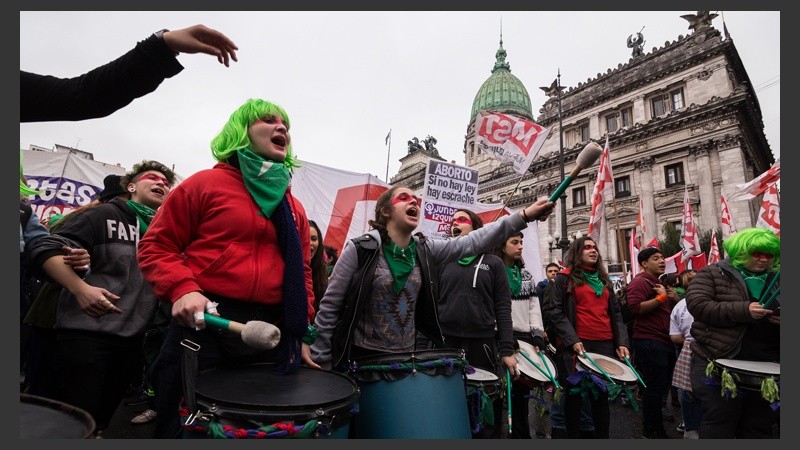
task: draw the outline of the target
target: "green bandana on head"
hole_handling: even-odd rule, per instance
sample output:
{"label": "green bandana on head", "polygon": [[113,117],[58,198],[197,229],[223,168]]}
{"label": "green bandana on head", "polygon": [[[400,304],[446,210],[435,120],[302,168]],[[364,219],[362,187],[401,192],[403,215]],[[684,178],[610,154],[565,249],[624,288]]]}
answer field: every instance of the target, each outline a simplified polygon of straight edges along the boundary
{"label": "green bandana on head", "polygon": [[132,200],[128,200],[127,203],[137,217],[139,222],[139,236],[140,238],[144,235],[147,230],[152,219],[156,211],[153,209],[143,204],[136,202]]}
{"label": "green bandana on head", "polygon": [[240,168],[242,172],[245,185],[252,197],[266,217],[270,217],[284,196],[290,182],[290,173],[284,164],[280,162],[269,161],[245,148],[237,151]]}
{"label": "green bandana on head", "polygon": [[509,281],[510,288],[512,295],[516,297],[520,294],[522,285],[521,278],[521,268],[515,264],[514,266],[510,267],[506,266],[505,268]]}

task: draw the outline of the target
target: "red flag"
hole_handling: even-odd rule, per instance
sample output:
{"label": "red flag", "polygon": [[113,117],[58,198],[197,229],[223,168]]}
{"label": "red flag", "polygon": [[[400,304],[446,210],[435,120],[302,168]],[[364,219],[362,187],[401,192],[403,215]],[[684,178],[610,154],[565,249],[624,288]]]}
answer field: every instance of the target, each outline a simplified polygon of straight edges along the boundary
{"label": "red flag", "polygon": [[721,215],[722,235],[723,239],[728,237],[732,234],[736,233],[737,231],[724,195],[721,195]]}
{"label": "red flag", "polygon": [[646,247],[655,247],[659,249],[660,251],[660,246],[656,237],[655,237],[644,246]]}
{"label": "red flag", "polygon": [[475,146],[501,162],[511,162],[515,171],[522,174],[526,173],[531,163],[538,153],[550,132],[551,128],[541,126],[516,115],[496,113],[491,111],[483,110],[476,115],[475,124],[476,139]]}
{"label": "red flag", "polygon": [[715,263],[720,261],[720,254],[718,244],[717,245],[716,229],[712,229],[710,248],[708,256],[707,263],[710,264]]}
{"label": "red flag", "polygon": [[665,273],[679,273],[686,269],[686,261],[682,257],[682,251],[680,251],[675,254],[669,257],[665,258],[665,263],[666,267],[665,269]]}
{"label": "red flag", "polygon": [[780,236],[780,214],[779,195],[776,183],[772,183],[763,195],[761,207],[758,216],[756,227],[761,228],[765,228],[773,231],[776,235]]}
{"label": "red flag", "polygon": [[613,177],[611,169],[610,156],[610,152],[607,134],[605,147],[602,154],[596,181],[592,194],[591,213],[587,235],[592,238],[595,242],[599,242],[601,228],[604,217],[604,205],[606,200],[606,196],[610,194],[613,200]]}
{"label": "red flag", "polygon": [[776,182],[780,179],[780,160],[777,160],[769,169],[749,182],[737,185],[737,190],[728,196],[728,200],[745,200],[754,198],[762,194],[768,189],[770,185]]}
{"label": "red flag", "polygon": [[681,244],[683,251],[682,259],[685,261],[690,256],[697,254],[701,252],[699,237],[694,219],[691,205],[689,200],[688,191],[688,187],[686,187],[685,191],[682,215]]}
{"label": "red flag", "polygon": [[689,260],[691,263],[691,269],[698,271],[707,265],[706,255],[702,252],[696,255],[690,256]]}

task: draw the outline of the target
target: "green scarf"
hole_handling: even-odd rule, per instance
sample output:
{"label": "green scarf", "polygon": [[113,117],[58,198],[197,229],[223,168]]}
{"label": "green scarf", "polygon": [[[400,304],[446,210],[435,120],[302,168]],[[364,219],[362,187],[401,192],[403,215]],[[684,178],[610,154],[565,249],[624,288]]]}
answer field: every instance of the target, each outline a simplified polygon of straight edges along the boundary
{"label": "green scarf", "polygon": [[601,296],[604,288],[603,282],[600,280],[599,275],[596,271],[592,272],[584,269],[584,276],[585,280],[589,285],[595,292],[598,297]]}
{"label": "green scarf", "polygon": [[147,206],[129,199],[127,203],[137,217],[139,224],[139,239],[143,236],[147,230],[152,219],[156,211],[153,209]]}
{"label": "green scarf", "polygon": [[251,196],[266,217],[270,217],[284,196],[290,182],[290,174],[286,166],[282,163],[267,160],[246,148],[237,151],[239,165],[243,175],[244,183]]}
{"label": "green scarf", "polygon": [[686,292],[684,288],[678,286],[674,286],[673,288],[676,293],[678,293],[678,294],[681,299],[685,297],[686,294],[684,293]]}
{"label": "green scarf", "polygon": [[476,259],[477,255],[475,256],[467,256],[462,258],[458,260],[458,263],[463,266],[467,266],[469,265]]}
{"label": "green scarf", "polygon": [[522,283],[521,276],[521,268],[515,264],[511,267],[505,267],[509,281],[510,288],[512,296],[516,297],[520,295]]}
{"label": "green scarf", "polygon": [[414,240],[412,239],[409,246],[405,248],[401,248],[392,241],[384,245],[384,253],[386,261],[392,275],[394,282],[393,286],[395,294],[399,294],[402,290],[406,282],[416,263],[416,245]]}
{"label": "green scarf", "polygon": [[763,289],[764,289],[769,272],[765,272],[762,274],[756,274],[741,267],[739,270],[743,277],[749,293],[752,298],[760,300]]}

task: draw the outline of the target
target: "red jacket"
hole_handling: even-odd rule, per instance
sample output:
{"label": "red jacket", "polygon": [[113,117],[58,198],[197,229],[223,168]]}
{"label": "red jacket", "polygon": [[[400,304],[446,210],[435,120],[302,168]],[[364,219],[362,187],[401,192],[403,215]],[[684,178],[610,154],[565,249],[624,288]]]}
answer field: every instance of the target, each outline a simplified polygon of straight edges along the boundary
{"label": "red jacket", "polygon": [[[171,191],[153,219],[144,237],[139,241],[138,260],[142,272],[161,301],[174,302],[187,293],[194,291],[245,301],[276,305],[282,302],[284,264],[277,241],[276,229],[271,221],[263,215],[245,187],[241,170],[225,163],[218,163],[211,169],[201,171],[189,177]],[[310,265],[310,245],[309,224],[304,208],[287,190],[287,195],[294,216],[302,247],[308,300],[308,315],[310,324],[314,318],[312,279]]]}

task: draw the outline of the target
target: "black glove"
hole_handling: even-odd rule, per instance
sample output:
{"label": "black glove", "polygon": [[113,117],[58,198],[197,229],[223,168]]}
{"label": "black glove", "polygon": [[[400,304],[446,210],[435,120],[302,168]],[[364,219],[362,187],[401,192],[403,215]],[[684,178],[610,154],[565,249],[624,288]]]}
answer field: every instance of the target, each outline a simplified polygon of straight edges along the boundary
{"label": "black glove", "polygon": [[538,335],[532,335],[532,344],[533,346],[538,348],[540,351],[544,351],[546,348],[546,343],[543,337],[542,337]]}

